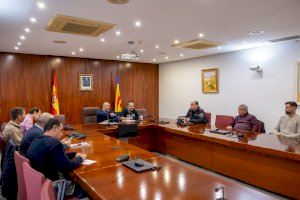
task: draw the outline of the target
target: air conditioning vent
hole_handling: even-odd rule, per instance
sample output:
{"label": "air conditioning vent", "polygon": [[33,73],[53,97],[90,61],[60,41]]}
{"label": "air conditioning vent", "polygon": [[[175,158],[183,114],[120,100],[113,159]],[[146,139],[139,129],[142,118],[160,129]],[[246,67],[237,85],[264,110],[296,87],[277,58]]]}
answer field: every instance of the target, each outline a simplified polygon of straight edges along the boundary
{"label": "air conditioning vent", "polygon": [[298,35],[294,36],[292,36],[278,39],[272,40],[269,41],[275,43],[282,42],[291,41],[295,40],[299,40],[300,38],[300,36]]}
{"label": "air conditioning vent", "polygon": [[181,43],[172,45],[172,47],[180,47],[185,48],[198,49],[204,49],[211,48],[223,45],[223,43],[219,42],[206,40],[200,39],[197,39],[193,40],[182,42]]}
{"label": "air conditioning vent", "polygon": [[116,25],[103,22],[99,21],[74,17],[62,15],[55,15],[51,20],[46,28],[46,30],[51,31],[65,33],[83,35],[96,37],[105,32],[115,27]]}

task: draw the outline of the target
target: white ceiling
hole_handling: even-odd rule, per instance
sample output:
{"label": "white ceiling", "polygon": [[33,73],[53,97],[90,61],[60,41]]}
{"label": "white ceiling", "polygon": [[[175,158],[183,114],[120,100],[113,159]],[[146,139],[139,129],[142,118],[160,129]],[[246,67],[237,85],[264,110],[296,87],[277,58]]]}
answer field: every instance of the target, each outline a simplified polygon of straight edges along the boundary
{"label": "white ceiling", "polygon": [[[152,59],[156,58],[156,63],[160,63],[243,49],[270,44],[267,40],[296,35],[300,35],[300,0],[294,0],[130,0],[128,4],[122,5],[113,5],[104,0],[41,0],[46,6],[44,10],[39,9],[36,0],[0,0],[0,51],[29,53],[47,55],[71,56],[72,51],[76,52],[76,57],[111,59],[116,60],[117,55],[121,55],[129,50],[128,40],[135,40],[134,50],[140,54],[142,62],[154,63]],[[92,37],[50,32],[44,30],[49,20],[56,14],[60,14],[98,20],[119,25],[118,27],[103,34],[106,41],[104,43],[100,42],[100,37]],[[204,39],[219,41],[225,43],[221,50],[216,48],[204,50],[195,50],[170,47],[176,38],[181,41],[197,39],[199,33],[204,33]],[[247,33],[253,30],[265,30],[264,35],[252,36]],[[52,40],[66,40],[67,44],[54,44]],[[137,29],[134,24],[137,19],[143,24]],[[29,17],[35,17],[38,22],[34,24],[30,22]],[[18,42],[23,42],[18,51],[14,49]],[[29,27],[32,33],[25,33],[24,27]],[[121,36],[114,35],[117,29],[121,31]],[[27,36],[24,41],[19,40],[20,35]],[[157,43],[161,47],[158,49],[154,48]],[[83,48],[84,52],[79,52],[79,48]],[[166,55],[160,55],[159,52],[165,52]],[[140,39],[143,44],[136,44]],[[142,48],[145,53],[139,53]],[[167,54],[169,60],[164,59]],[[180,58],[180,54],[185,55]]]}

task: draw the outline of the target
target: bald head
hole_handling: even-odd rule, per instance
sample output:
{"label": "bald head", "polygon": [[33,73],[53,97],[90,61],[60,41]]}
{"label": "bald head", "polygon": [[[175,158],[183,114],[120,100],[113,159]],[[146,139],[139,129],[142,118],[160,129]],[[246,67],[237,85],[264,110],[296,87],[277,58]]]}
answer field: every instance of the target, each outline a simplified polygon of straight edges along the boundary
{"label": "bald head", "polygon": [[36,123],[43,128],[44,128],[45,125],[49,120],[50,119],[55,117],[49,113],[45,112],[43,113],[41,113],[39,117],[37,119]]}
{"label": "bald head", "polygon": [[103,110],[109,110],[110,108],[110,103],[108,102],[104,102],[103,105]]}

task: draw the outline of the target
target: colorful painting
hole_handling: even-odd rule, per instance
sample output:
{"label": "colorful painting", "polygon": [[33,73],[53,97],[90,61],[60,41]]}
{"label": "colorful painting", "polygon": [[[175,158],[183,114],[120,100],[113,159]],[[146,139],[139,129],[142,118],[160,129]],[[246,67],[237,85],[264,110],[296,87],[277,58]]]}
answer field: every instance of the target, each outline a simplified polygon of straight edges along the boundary
{"label": "colorful painting", "polygon": [[218,69],[216,68],[212,68],[210,69],[206,69],[202,70],[202,92],[205,93],[218,93]]}
{"label": "colorful painting", "polygon": [[92,91],[93,89],[93,75],[91,74],[80,74],[79,77],[79,90],[84,91]]}

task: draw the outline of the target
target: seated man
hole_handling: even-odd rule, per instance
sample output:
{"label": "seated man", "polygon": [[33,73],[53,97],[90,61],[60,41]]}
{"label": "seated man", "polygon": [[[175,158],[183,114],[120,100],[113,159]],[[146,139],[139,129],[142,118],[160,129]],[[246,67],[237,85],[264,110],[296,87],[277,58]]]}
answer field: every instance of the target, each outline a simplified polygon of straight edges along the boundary
{"label": "seated man", "polygon": [[139,115],[137,111],[135,110],[134,106],[134,102],[130,101],[129,101],[127,106],[122,112],[120,116],[121,116],[120,119],[123,120],[130,119],[135,120],[139,120],[137,119],[143,120],[143,116]]}
{"label": "seated man", "polygon": [[255,116],[248,113],[248,106],[243,104],[238,107],[238,111],[239,115],[235,117],[231,125],[226,127],[228,131],[237,130],[241,130],[257,132],[258,130],[258,121]]}
{"label": "seated man", "polygon": [[190,105],[190,108],[185,117],[185,122],[190,123],[200,124],[204,124],[208,122],[207,121],[205,117],[205,113],[203,109],[200,108],[197,101],[192,101]]}
{"label": "seated man", "polygon": [[10,112],[11,116],[11,120],[7,123],[3,131],[4,138],[8,141],[11,140],[15,145],[19,145],[21,141],[22,137],[22,135],[20,129],[20,123],[23,122],[23,121],[25,117],[25,111],[24,109],[19,107],[14,107],[16,108],[12,108]]}
{"label": "seated man", "polygon": [[84,154],[72,152],[66,154],[62,143],[58,140],[62,137],[62,132],[63,126],[60,121],[54,118],[50,118],[44,127],[44,134],[35,139],[31,144],[27,152],[27,156],[30,161],[32,167],[45,175],[45,177],[50,179],[53,181],[60,179],[60,174],[64,175],[65,178],[68,177],[68,173],[80,166],[81,163],[86,159],[86,155]]}
{"label": "seated man", "polygon": [[35,107],[30,109],[28,114],[26,115],[24,120],[20,125],[20,129],[22,133],[22,134],[33,126],[34,120],[35,122],[41,113],[41,110],[37,107]]}
{"label": "seated man", "polygon": [[275,128],[276,134],[280,135],[284,135],[290,137],[299,137],[300,135],[300,116],[297,114],[296,113],[297,107],[297,103],[295,102],[286,102],[285,105],[285,111],[286,115],[282,116],[279,121],[276,127]]}
{"label": "seated man", "polygon": [[97,123],[98,123],[102,122],[106,120],[113,121],[118,121],[118,119],[117,115],[110,110],[110,104],[108,102],[104,102],[103,104],[103,108],[101,110],[97,110]]}
{"label": "seated man", "polygon": [[[45,112],[46,113],[43,113],[38,117],[36,122],[33,127],[32,127],[26,131],[22,138],[20,145],[19,150],[22,154],[26,156],[28,149],[32,142],[38,137],[44,133],[44,127],[46,123],[47,123],[49,119],[53,118],[53,115],[50,114]],[[64,145],[65,149],[70,145],[71,141],[65,139],[61,141]]]}

